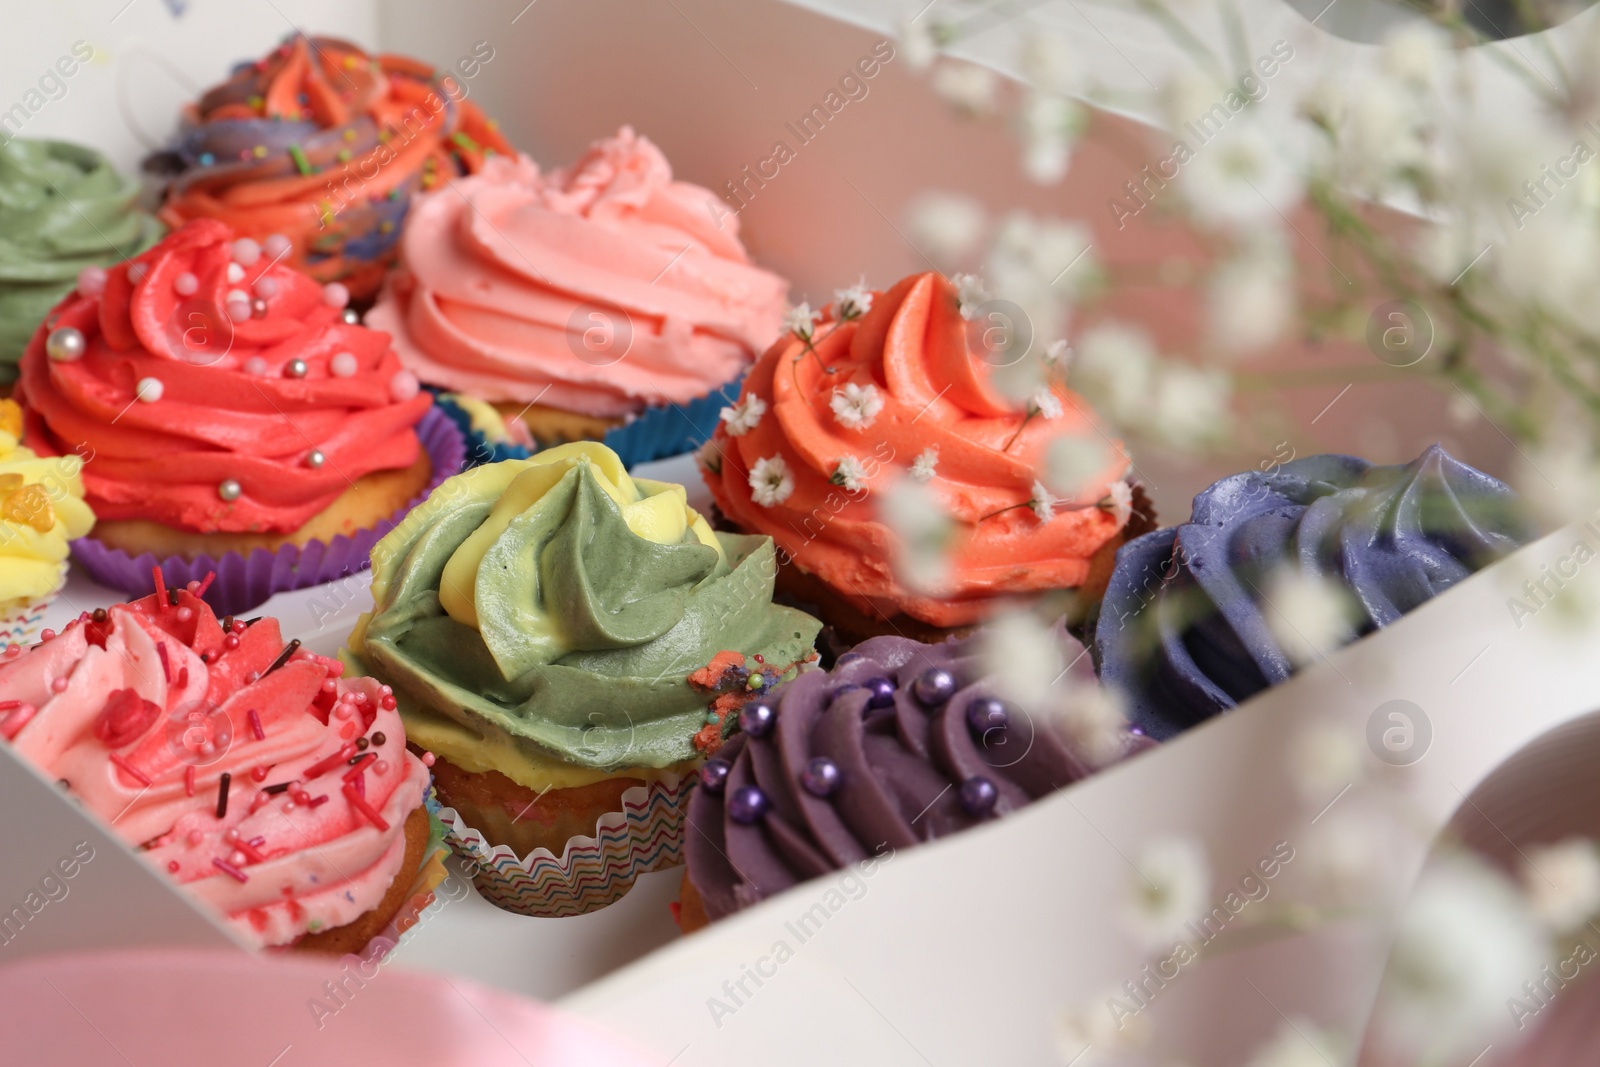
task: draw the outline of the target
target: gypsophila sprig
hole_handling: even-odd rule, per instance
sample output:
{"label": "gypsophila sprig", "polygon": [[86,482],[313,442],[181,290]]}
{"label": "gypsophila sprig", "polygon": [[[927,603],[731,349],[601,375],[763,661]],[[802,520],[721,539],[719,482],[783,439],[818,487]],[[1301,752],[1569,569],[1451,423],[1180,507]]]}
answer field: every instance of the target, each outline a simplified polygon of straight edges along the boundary
{"label": "gypsophila sprig", "polygon": [[837,314],[839,321],[851,321],[864,315],[871,310],[874,294],[867,286],[864,277],[853,286],[835,291]]}
{"label": "gypsophila sprig", "polygon": [[821,312],[813,311],[808,302],[802,302],[786,310],[783,319],[784,329],[799,338],[809,342],[813,337],[816,324],[822,317]]}
{"label": "gypsophila sprig", "polygon": [[1098,505],[1102,510],[1108,511],[1119,528],[1126,525],[1132,515],[1133,495],[1132,488],[1127,481],[1117,481],[1109,487],[1107,495]]}
{"label": "gypsophila sprig", "polygon": [[851,492],[860,492],[866,488],[867,473],[861,461],[852,456],[845,456],[838,460],[829,479],[830,483],[841,486]]}
{"label": "gypsophila sprig", "polygon": [[991,299],[991,295],[980,278],[972,273],[957,275],[951,279],[957,290],[960,314],[966,319],[971,319],[982,305]]}
{"label": "gypsophila sprig", "polygon": [[1040,481],[1036,480],[1032,485],[1031,496],[1027,504],[1041,523],[1047,523],[1053,518],[1056,506],[1061,501]]}
{"label": "gypsophila sprig", "polygon": [[742,436],[758,426],[762,417],[768,409],[766,404],[759,396],[752,392],[735,405],[722,407],[720,415],[721,421],[725,424],[728,433],[733,436]]}
{"label": "gypsophila sprig", "polygon": [[751,467],[748,478],[754,501],[760,506],[769,507],[783,503],[792,493],[795,485],[793,476],[781,455],[758,459]]}
{"label": "gypsophila sprig", "polygon": [[863,385],[851,381],[842,387],[834,389],[830,397],[830,408],[836,420],[842,427],[853,430],[864,430],[871,427],[885,403],[877,387],[870,383]]}
{"label": "gypsophila sprig", "polygon": [[713,440],[707,440],[695,453],[696,462],[705,470],[713,474],[721,474],[723,458],[720,449]]}
{"label": "gypsophila sprig", "polygon": [[1047,384],[1035,389],[1028,402],[1024,418],[1002,450],[1007,452],[1020,437],[1026,427],[1034,418],[1039,417],[1048,421],[1060,418],[1064,412],[1064,407],[1060,398],[1051,386]]}
{"label": "gypsophila sprig", "polygon": [[930,446],[916,456],[909,471],[910,477],[919,482],[925,483],[935,477],[939,454],[938,446]]}

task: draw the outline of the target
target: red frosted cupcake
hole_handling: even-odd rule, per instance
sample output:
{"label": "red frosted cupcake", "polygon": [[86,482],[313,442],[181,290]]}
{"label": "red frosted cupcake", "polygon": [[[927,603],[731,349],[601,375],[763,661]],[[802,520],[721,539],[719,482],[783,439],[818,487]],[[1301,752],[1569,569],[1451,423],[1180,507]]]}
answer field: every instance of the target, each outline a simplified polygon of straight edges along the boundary
{"label": "red frosted cupcake", "polygon": [[288,946],[337,954],[360,950],[415,895],[431,832],[423,801],[429,772],[407,747],[392,694],[370,678],[343,679],[342,664],[283,642],[276,620],[222,621],[188,588],[85,615],[42,644],[0,654],[0,735],[24,758],[61,783],[147,860],[215,913],[244,941],[259,946]]}
{"label": "red frosted cupcake", "polygon": [[463,439],[398,361],[386,336],[346,320],[340,287],[320,285],[213,220],[189,224],[137,258],[85,279],[38,330],[24,355],[17,396],[26,410],[25,441],[42,455],[82,455],[87,500],[103,521],[92,538],[78,542],[78,558],[102,582],[135,594],[150,590],[151,563],[160,563],[168,584],[181,585],[215,569],[219,579],[207,596],[219,611],[245,611],[278,590],[317,583],[365,566],[365,553],[401,511],[460,466]]}

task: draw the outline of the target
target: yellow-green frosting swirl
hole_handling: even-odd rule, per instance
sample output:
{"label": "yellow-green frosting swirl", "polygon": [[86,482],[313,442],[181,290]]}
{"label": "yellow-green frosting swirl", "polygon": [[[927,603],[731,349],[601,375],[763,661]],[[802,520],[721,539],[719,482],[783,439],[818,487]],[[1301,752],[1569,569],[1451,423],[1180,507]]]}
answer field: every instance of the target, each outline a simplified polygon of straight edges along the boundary
{"label": "yellow-green frosting swirl", "polygon": [[17,376],[16,364],[30,338],[52,307],[74,287],[79,272],[89,266],[106,266],[134,256],[154,244],[164,230],[155,217],[134,207],[139,183],[115,170],[103,156],[91,149],[66,142],[13,139],[0,147],[0,385],[12,383]]}
{"label": "yellow-green frosting swirl", "polygon": [[41,457],[18,443],[22,433],[22,416],[16,402],[0,398],[0,614],[57,592],[65,580],[70,541],[88,533],[96,519],[85,502],[80,456]]}
{"label": "yellow-green frosting swirl", "polygon": [[808,615],[770,602],[776,563],[771,538],[714,532],[688,504],[683,486],[630,478],[614,451],[586,441],[472,470],[447,480],[372,551],[374,611],[359,623],[349,645],[365,667],[393,687],[419,743],[468,731],[486,764],[531,787],[570,783],[624,768],[666,769],[697,756],[692,738],[706,726],[708,695],[690,685],[687,677],[727,649],[782,667],[809,657],[820,624]]}

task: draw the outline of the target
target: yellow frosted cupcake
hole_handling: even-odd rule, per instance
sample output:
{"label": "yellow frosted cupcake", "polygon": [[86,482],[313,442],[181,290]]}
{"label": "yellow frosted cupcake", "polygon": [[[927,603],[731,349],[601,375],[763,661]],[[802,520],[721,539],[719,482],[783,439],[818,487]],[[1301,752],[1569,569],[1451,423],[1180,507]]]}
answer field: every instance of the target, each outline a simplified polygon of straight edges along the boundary
{"label": "yellow frosted cupcake", "polygon": [[20,407],[12,400],[0,398],[0,645],[20,644],[32,639],[48,606],[65,582],[70,541],[88,533],[96,519],[84,500],[80,456],[41,457],[19,443],[23,424]]}

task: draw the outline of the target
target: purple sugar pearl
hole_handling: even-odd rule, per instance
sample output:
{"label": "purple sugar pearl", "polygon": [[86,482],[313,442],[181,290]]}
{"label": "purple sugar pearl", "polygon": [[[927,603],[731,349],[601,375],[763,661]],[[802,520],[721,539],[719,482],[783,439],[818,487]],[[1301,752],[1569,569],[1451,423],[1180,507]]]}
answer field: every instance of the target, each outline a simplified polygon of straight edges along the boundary
{"label": "purple sugar pearl", "polygon": [[932,708],[947,702],[955,693],[957,686],[955,678],[948,670],[934,666],[918,676],[913,684],[913,694],[918,701],[926,707]]}
{"label": "purple sugar pearl", "polygon": [[971,702],[966,709],[966,719],[970,730],[980,738],[984,737],[992,730],[1003,730],[1009,725],[1009,715],[1006,705],[1000,700],[993,698],[980,698]]}
{"label": "purple sugar pearl", "polygon": [[732,765],[727,761],[719,758],[711,758],[703,765],[699,772],[700,783],[708,792],[714,795],[719,795],[723,793]]}
{"label": "purple sugar pearl", "polygon": [[727,809],[729,815],[734,821],[743,825],[750,825],[759,822],[769,809],[770,801],[758,786],[751,785],[738,787],[729,797]]}
{"label": "purple sugar pearl", "polygon": [[739,712],[739,724],[742,731],[755,739],[769,736],[776,725],[777,713],[770,703],[763,701],[754,701],[745,705]]}
{"label": "purple sugar pearl", "polygon": [[991,813],[998,800],[998,791],[992,781],[982,776],[972,776],[962,782],[959,792],[961,805],[967,813],[977,818],[981,818]]}
{"label": "purple sugar pearl", "polygon": [[891,706],[894,702],[895,687],[893,682],[885,677],[876,677],[865,681],[864,686],[871,694],[867,705],[867,709],[876,709]]}
{"label": "purple sugar pearl", "polygon": [[810,759],[801,775],[801,784],[808,792],[817,797],[824,798],[833,794],[842,783],[842,774],[837,764],[829,758],[820,756]]}

